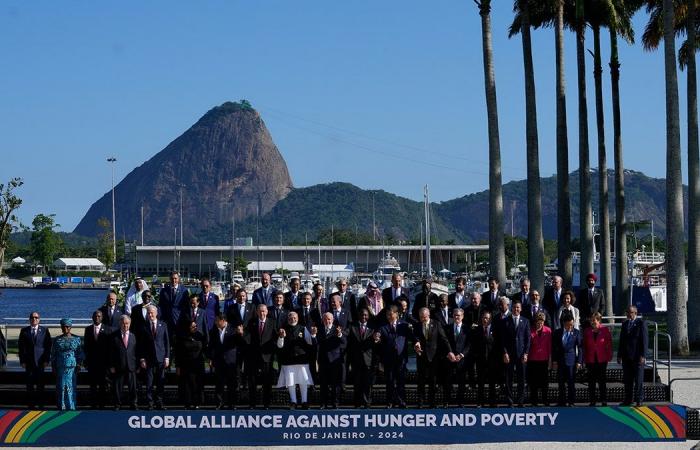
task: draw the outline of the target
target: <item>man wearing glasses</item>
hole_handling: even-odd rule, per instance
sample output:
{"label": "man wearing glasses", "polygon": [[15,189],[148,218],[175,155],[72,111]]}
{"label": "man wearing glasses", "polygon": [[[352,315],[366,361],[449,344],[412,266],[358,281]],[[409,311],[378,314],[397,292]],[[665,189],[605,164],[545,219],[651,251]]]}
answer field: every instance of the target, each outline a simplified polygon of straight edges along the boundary
{"label": "man wearing glasses", "polygon": [[28,409],[34,409],[38,404],[38,409],[43,409],[44,398],[44,383],[42,379],[43,373],[50,360],[51,346],[52,341],[49,330],[46,327],[40,326],[40,316],[38,312],[32,312],[29,317],[30,325],[23,328],[20,332],[18,345],[20,364],[25,369]]}

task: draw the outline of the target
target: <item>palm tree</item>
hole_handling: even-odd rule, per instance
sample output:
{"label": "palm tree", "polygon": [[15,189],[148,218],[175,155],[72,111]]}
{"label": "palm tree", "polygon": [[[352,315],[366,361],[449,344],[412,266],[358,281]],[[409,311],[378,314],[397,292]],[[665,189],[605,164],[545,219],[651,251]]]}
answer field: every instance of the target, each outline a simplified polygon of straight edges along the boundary
{"label": "palm tree", "polygon": [[667,140],[666,167],[666,234],[667,249],[666,256],[668,311],[668,324],[675,352],[685,355],[689,353],[687,325],[687,302],[685,288],[685,276],[683,238],[683,200],[680,143],[679,108],[674,31],[674,9],[673,0],[663,0],[663,7],[665,80],[666,96],[666,136]]}
{"label": "palm tree", "polygon": [[505,260],[504,233],[503,204],[499,129],[498,122],[497,100],[493,56],[491,21],[490,15],[491,0],[475,0],[481,17],[482,27],[482,36],[483,58],[489,142],[489,253],[490,273],[502,282],[506,279]]}

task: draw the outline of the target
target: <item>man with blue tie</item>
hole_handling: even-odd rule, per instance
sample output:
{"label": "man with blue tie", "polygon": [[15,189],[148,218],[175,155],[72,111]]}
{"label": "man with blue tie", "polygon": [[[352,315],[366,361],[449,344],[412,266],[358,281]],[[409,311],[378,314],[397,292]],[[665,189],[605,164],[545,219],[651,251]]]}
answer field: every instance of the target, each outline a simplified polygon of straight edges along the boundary
{"label": "man with blue tie", "polygon": [[572,315],[566,313],[562,315],[562,327],[553,332],[552,341],[552,362],[553,368],[557,370],[558,374],[559,394],[559,406],[574,406],[576,401],[575,396],[575,379],[576,371],[580,369],[583,361],[582,336],[579,330],[574,328],[574,319]]}
{"label": "man with blue tie", "polygon": [[200,300],[199,306],[205,311],[206,319],[206,323],[209,328],[208,330],[201,330],[206,336],[209,330],[215,326],[214,322],[216,317],[220,312],[219,297],[211,291],[211,281],[205,277],[200,280],[201,293],[199,294]]}
{"label": "man with blue tie", "polygon": [[561,305],[563,293],[562,284],[563,286],[563,281],[562,277],[556,275],[552,277],[552,285],[551,289],[547,290],[544,298],[542,303],[545,309],[549,314],[551,318],[558,312]]}
{"label": "man with blue tie", "polygon": [[637,316],[637,308],[631,304],[626,311],[627,319],[622,325],[619,342],[618,356],[617,359],[623,366],[624,399],[621,405],[628,406],[632,404],[633,397],[639,407],[644,400],[644,388],[643,384],[644,376],[644,368],[646,360],[646,350],[648,346],[648,332],[646,324],[643,320]]}
{"label": "man with blue tie", "polygon": [[242,325],[245,327],[248,322],[254,317],[254,306],[248,303],[247,302],[247,293],[244,289],[240,289],[236,294],[236,303],[228,307],[226,314],[228,323],[235,327]]}
{"label": "man with blue tie", "polygon": [[261,286],[253,292],[252,301],[253,305],[257,306],[259,304],[266,304],[270,309],[274,304],[274,299],[277,289],[271,286],[271,277],[269,273],[263,272],[261,279]]}
{"label": "man with blue tie", "polygon": [[525,374],[528,355],[530,347],[530,325],[528,320],[521,315],[523,304],[516,301],[512,306],[512,312],[511,319],[507,321],[501,339],[505,372],[505,390],[508,406],[512,406],[514,401],[512,389],[513,379],[514,373],[517,384],[517,402],[519,407],[522,407],[524,402]]}
{"label": "man with blue tie", "polygon": [[386,308],[387,324],[381,327],[374,335],[375,343],[380,344],[381,355],[386,383],[386,397],[389,408],[395,407],[406,408],[405,397],[405,383],[409,341],[412,334],[412,329],[407,322],[397,320],[399,314],[397,305],[392,305]]}
{"label": "man with blue tie", "polygon": [[107,295],[106,301],[104,305],[100,309],[103,315],[103,324],[104,324],[112,329],[116,329],[119,328],[120,318],[124,312],[117,304],[117,293],[110,291]]}
{"label": "man with blue tie", "polygon": [[334,325],[338,325],[342,328],[345,333],[349,325],[350,321],[350,314],[346,309],[342,308],[340,296],[339,292],[335,292],[331,294],[329,300],[330,308],[328,312],[332,313],[333,317],[333,321]]}
{"label": "man with blue tie", "polygon": [[322,325],[315,333],[311,332],[312,340],[318,347],[318,357],[320,385],[321,409],[330,408],[337,409],[339,402],[345,374],[345,357],[347,345],[347,337],[341,326],[334,323],[334,315],[330,312],[323,314],[321,320]]}
{"label": "man with blue tie", "polygon": [[180,282],[179,272],[173,271],[170,276],[170,284],[165,286],[160,290],[158,305],[162,320],[167,325],[169,336],[174,336],[180,315],[184,309],[189,306],[189,292]]}
{"label": "man with blue tie", "polygon": [[461,308],[455,308],[452,312],[453,323],[444,326],[444,331],[450,347],[452,355],[442,360],[442,368],[444,369],[443,380],[444,406],[448,407],[452,396],[453,384],[458,384],[457,399],[457,406],[461,408],[465,405],[466,392],[467,370],[466,358],[468,351],[468,340],[470,329],[463,324],[464,312]]}
{"label": "man with blue tie", "polygon": [[295,277],[290,280],[289,286],[290,290],[285,293],[285,308],[290,311],[294,311],[298,309],[301,305],[301,293],[300,289],[301,285],[299,278]]}
{"label": "man with blue tie", "polygon": [[30,313],[29,318],[30,325],[21,329],[19,334],[18,349],[20,364],[25,371],[26,383],[26,389],[29,409],[33,409],[38,402],[39,409],[43,409],[43,398],[44,388],[43,373],[50,360],[52,342],[49,330],[40,325],[40,315],[37,311]]}
{"label": "man with blue tie", "polygon": [[448,295],[448,301],[450,310],[454,310],[456,308],[460,308],[463,310],[469,306],[471,302],[466,291],[466,284],[467,282],[465,277],[457,277],[455,280],[455,292]]}
{"label": "man with blue tie", "polygon": [[148,321],[149,332],[144,334],[144,339],[139,341],[140,347],[140,368],[146,371],[147,391],[148,409],[153,409],[154,405],[158,409],[163,409],[163,399],[165,379],[165,370],[169,367],[170,361],[170,341],[168,331],[168,327],[158,320],[157,316],[158,310],[155,305],[150,304],[147,308]]}

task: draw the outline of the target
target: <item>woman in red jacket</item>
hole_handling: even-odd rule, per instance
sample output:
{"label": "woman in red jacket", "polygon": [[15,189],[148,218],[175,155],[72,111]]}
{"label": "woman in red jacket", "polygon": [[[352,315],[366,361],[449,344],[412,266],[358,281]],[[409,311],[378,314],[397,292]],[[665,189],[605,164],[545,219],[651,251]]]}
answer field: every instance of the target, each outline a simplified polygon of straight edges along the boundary
{"label": "woman in red jacket", "polygon": [[586,365],[589,378],[589,392],[590,406],[596,406],[596,397],[595,386],[597,382],[602,406],[607,406],[607,389],[606,385],[607,381],[606,376],[607,364],[612,358],[613,352],[612,339],[611,334],[608,328],[601,325],[602,315],[597,312],[590,316],[590,327],[585,328],[583,337],[584,360]]}
{"label": "woman in red jacket", "polygon": [[528,383],[530,390],[530,399],[533,406],[537,406],[538,402],[538,391],[541,391],[543,404],[548,407],[549,370],[552,347],[552,332],[550,328],[544,325],[546,316],[543,312],[539,312],[534,318],[531,334],[531,339],[530,350],[528,356],[528,366],[527,370],[528,378]]}

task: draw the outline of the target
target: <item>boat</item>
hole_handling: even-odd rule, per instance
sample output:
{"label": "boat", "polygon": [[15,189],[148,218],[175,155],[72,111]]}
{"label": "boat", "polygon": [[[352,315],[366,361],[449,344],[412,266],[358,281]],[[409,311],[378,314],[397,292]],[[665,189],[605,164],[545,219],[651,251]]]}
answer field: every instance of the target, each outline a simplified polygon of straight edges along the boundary
{"label": "boat", "polygon": [[245,284],[245,281],[240,270],[234,270],[232,274],[232,282],[238,284],[242,286]]}

